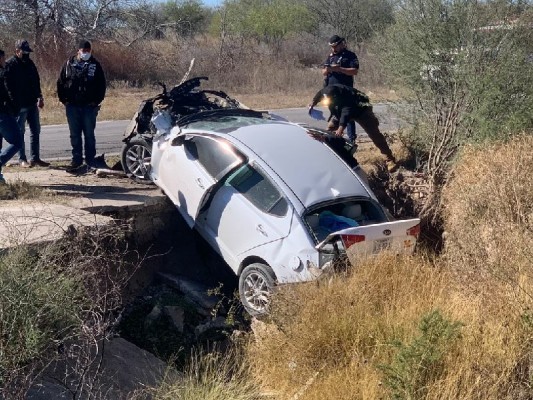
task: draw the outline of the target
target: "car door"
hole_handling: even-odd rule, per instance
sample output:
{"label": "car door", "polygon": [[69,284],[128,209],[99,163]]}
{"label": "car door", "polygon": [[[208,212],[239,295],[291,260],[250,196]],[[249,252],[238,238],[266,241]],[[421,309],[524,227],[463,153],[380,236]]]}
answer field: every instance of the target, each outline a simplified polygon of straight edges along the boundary
{"label": "car door", "polygon": [[197,222],[197,213],[205,198],[217,181],[240,163],[242,163],[242,158],[224,139],[208,135],[201,135],[187,135],[183,141],[178,141],[165,151],[159,170],[159,179],[164,182],[165,192],[176,205],[190,227],[194,227]]}
{"label": "car door", "polygon": [[279,188],[273,181],[259,166],[252,164],[244,164],[229,175],[217,189],[213,195],[208,208],[200,214],[200,218],[207,237],[211,237],[212,245],[217,247],[225,258],[238,259],[238,255],[253,248],[284,238],[289,234],[293,213],[292,207]]}

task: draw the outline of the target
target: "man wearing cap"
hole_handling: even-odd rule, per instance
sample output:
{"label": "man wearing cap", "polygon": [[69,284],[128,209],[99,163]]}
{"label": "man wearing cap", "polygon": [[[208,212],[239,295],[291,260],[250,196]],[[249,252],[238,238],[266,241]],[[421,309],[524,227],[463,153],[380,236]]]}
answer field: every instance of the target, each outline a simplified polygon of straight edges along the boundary
{"label": "man wearing cap", "polygon": [[102,67],[92,54],[91,42],[83,39],[79,44],[77,54],[69,58],[61,69],[57,84],[57,91],[60,102],[65,105],[67,121],[69,126],[72,151],[71,169],[79,168],[83,163],[83,148],[85,151],[85,163],[90,167],[94,167],[96,148],[95,132],[96,120],[101,103],[104,99],[106,91],[106,80]]}
{"label": "man wearing cap", "polygon": [[[50,164],[40,159],[40,139],[41,127],[40,123],[39,108],[44,108],[44,102],[41,89],[39,73],[34,63],[30,58],[30,54],[32,50],[27,40],[20,39],[15,42],[15,55],[6,61],[6,70],[11,74],[16,86],[15,92],[11,94],[21,108],[17,116],[17,121],[21,136],[21,146],[19,152],[19,166],[24,167],[40,166],[45,167],[49,166]],[[30,129],[30,159],[29,164],[26,156],[24,138],[26,121]]]}
{"label": "man wearing cap", "polygon": [[[354,78],[357,74],[359,69],[359,62],[355,53],[347,49],[345,39],[337,35],[333,35],[329,40],[329,45],[331,48],[331,52],[324,63],[324,67],[322,71],[324,78],[324,86],[335,84],[345,85],[350,87],[354,87]],[[355,122],[350,121],[347,128],[347,133],[349,141],[354,143],[356,138]]]}
{"label": "man wearing cap", "polygon": [[325,87],[316,93],[309,107],[311,109],[323,100],[326,99],[330,110],[336,118],[337,124],[331,124],[329,128],[337,137],[342,137],[345,129],[349,121],[356,121],[361,125],[375,145],[386,158],[387,169],[393,173],[398,167],[394,156],[383,135],[379,129],[379,121],[373,112],[372,106],[366,94],[354,88],[339,84],[333,84]]}
{"label": "man wearing cap", "polygon": [[21,137],[16,120],[16,116],[20,108],[12,96],[16,91],[15,83],[12,76],[5,68],[5,52],[0,49],[0,139],[4,140],[9,144],[0,151],[0,184],[7,184],[1,172],[2,167],[16,154],[20,147],[21,143]]}

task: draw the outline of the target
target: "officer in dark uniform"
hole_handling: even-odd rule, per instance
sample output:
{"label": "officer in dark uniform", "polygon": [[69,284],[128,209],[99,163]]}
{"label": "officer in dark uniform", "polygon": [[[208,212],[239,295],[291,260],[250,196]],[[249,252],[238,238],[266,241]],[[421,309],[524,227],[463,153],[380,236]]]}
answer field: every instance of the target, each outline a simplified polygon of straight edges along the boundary
{"label": "officer in dark uniform", "polygon": [[324,99],[327,100],[330,111],[336,118],[336,123],[331,125],[330,130],[334,132],[335,136],[342,137],[345,129],[350,121],[356,121],[361,125],[375,145],[386,158],[387,169],[393,173],[398,167],[396,160],[392,152],[379,128],[379,121],[373,112],[372,106],[366,94],[346,85],[334,84],[325,87],[316,93],[309,107],[311,109]]}
{"label": "officer in dark uniform", "polygon": [[[359,62],[355,53],[347,49],[345,39],[337,35],[333,35],[329,40],[329,44],[332,50],[325,62],[322,72],[324,76],[324,86],[339,84],[354,87],[354,76],[357,75],[359,68]],[[355,122],[351,121],[350,122],[347,127],[347,133],[349,141],[354,143],[356,138]]]}

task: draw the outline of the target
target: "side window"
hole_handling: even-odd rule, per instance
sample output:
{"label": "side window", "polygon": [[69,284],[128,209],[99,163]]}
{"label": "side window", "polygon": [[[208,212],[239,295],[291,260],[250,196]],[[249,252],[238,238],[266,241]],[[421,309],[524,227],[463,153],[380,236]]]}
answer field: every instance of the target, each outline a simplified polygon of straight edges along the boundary
{"label": "side window", "polygon": [[223,139],[217,139],[200,136],[195,136],[185,141],[184,146],[189,156],[200,163],[213,178],[218,178],[229,171],[233,167],[242,161],[242,159],[231,145]]}
{"label": "side window", "polygon": [[256,207],[262,211],[277,216],[282,216],[286,215],[288,208],[288,203],[279,190],[267,176],[267,175],[254,166],[244,165],[227,178],[226,185],[232,186]]}

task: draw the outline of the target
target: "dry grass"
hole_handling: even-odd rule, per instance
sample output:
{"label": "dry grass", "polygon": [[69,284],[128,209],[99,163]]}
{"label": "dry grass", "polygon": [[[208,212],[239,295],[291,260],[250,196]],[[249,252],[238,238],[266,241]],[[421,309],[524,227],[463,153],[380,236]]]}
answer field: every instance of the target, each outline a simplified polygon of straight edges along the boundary
{"label": "dry grass", "polygon": [[47,199],[51,199],[55,196],[53,192],[48,190],[43,189],[38,186],[33,185],[23,180],[18,179],[4,185],[0,185],[0,200],[25,200],[38,199],[42,200]]}
{"label": "dry grass", "polygon": [[240,355],[236,352],[228,350],[224,353],[214,352],[198,352],[192,355],[189,363],[186,367],[182,377],[176,377],[175,373],[169,372],[160,386],[152,390],[154,400],[172,400],[176,399],[185,400],[262,400],[257,387],[248,378],[248,372],[240,360]]}
{"label": "dry grass", "polygon": [[464,276],[483,280],[488,275],[504,281],[526,300],[533,294],[531,286],[533,275],[533,184],[531,177],[533,166],[533,137],[525,135],[513,140],[509,143],[479,149],[473,148],[466,148],[461,160],[453,171],[454,177],[443,193],[445,208],[445,226],[447,233],[447,245],[446,254],[450,264]]}
{"label": "dry grass", "polygon": [[296,393],[303,392],[301,399],[367,399],[383,398],[389,395],[380,366],[390,365],[397,351],[394,342],[411,343],[420,333],[416,327],[423,315],[438,309],[448,320],[464,322],[460,338],[449,346],[439,368],[435,368],[423,389],[424,395],[416,398],[437,399],[502,399],[509,393],[512,399],[521,380],[528,378],[516,372],[525,354],[525,340],[527,331],[517,314],[508,311],[509,299],[503,292],[493,291],[495,302],[483,303],[480,297],[465,297],[458,291],[451,276],[436,265],[424,258],[399,258],[385,256],[369,262],[347,277],[337,277],[315,283],[287,288],[278,297],[274,311],[274,321],[280,329],[263,331],[249,347],[249,360],[253,367],[255,377],[264,387],[275,391],[280,399],[297,398]]}

